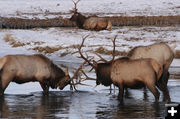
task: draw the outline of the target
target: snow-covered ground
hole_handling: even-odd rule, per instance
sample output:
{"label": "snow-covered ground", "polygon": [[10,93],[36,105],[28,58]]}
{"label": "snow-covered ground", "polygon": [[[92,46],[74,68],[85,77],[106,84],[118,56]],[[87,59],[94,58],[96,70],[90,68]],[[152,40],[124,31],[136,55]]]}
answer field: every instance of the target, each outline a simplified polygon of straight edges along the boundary
{"label": "snow-covered ground", "polygon": [[[32,49],[49,47],[52,48],[59,48],[56,52],[47,54],[43,53],[51,59],[55,61],[59,61],[67,65],[77,63],[77,64],[82,62],[82,60],[78,58],[77,46],[81,43],[83,36],[89,35],[85,42],[85,46],[83,48],[83,52],[89,51],[96,50],[100,47],[104,48],[105,50],[112,51],[112,43],[111,39],[113,39],[115,35],[118,35],[116,42],[116,50],[123,52],[123,51],[127,52],[131,49],[136,46],[143,45],[148,45],[157,42],[165,42],[172,46],[177,45],[176,50],[180,50],[180,26],[166,27],[158,27],[146,26],[144,27],[113,27],[113,31],[106,31],[106,30],[97,32],[93,31],[84,30],[76,28],[52,28],[42,29],[20,30],[0,29],[0,57],[10,54],[31,54],[38,53],[37,51]],[[180,0],[98,0],[81,0],[78,4],[78,11],[87,15],[91,14],[95,14],[99,16],[173,16],[180,15]],[[0,17],[9,17],[32,18],[52,18],[60,16],[68,18],[72,15],[70,12],[74,6],[72,0],[0,0]],[[23,93],[31,91],[37,91],[41,90],[41,89],[38,83],[29,83],[21,85],[21,86],[12,82],[8,88],[7,87],[6,93]],[[12,47],[9,42],[4,42],[8,37],[19,43],[23,43],[23,45],[19,47]],[[174,66],[180,66],[179,60],[175,59],[172,64]],[[104,58],[110,59],[112,55],[107,55],[101,54]],[[83,88],[83,90],[88,90],[91,88]],[[87,55],[93,55],[91,52]],[[94,76],[93,72],[90,76]],[[14,91],[14,87],[16,87],[16,91]],[[95,85],[95,83],[89,83],[91,84]],[[65,88],[69,90],[69,87]]]}
{"label": "snow-covered ground", "polygon": [[[180,15],[180,0],[98,0],[81,0],[78,4],[78,11],[87,15],[88,14],[95,14],[101,16],[171,16]],[[66,17],[70,17],[71,13],[70,12],[74,6],[72,0],[0,0],[0,17],[10,17],[31,18],[50,18],[60,16]],[[76,1],[78,0],[73,0]]]}
{"label": "snow-covered ground", "polygon": [[[143,45],[148,45],[154,43],[161,42],[165,42],[172,46],[176,45],[176,50],[180,49],[180,29],[177,25],[177,27],[119,27],[115,27],[112,31],[108,31],[104,30],[99,32],[93,31],[84,30],[76,28],[53,28],[43,29],[21,30],[1,30],[0,33],[0,42],[5,42],[4,39],[5,39],[7,35],[9,35],[17,42],[23,43],[24,44],[23,49],[30,50],[39,47],[45,48],[43,47],[60,48],[55,52],[48,55],[53,56],[53,55],[57,56],[61,56],[62,53],[67,53],[72,55],[77,57],[78,53],[76,53],[78,45],[80,45],[82,41],[82,37],[89,35],[84,43],[85,45],[83,49],[85,51],[94,50],[94,51],[101,47],[107,50],[111,51],[112,49],[112,43],[111,39],[113,39],[115,35],[119,35],[118,36],[116,40],[116,50],[124,52],[123,51],[127,52],[131,49],[136,46]],[[1,43],[2,47],[4,46]]]}
{"label": "snow-covered ground", "polygon": [[[99,32],[93,31],[84,30],[76,28],[57,28],[39,29],[23,30],[1,29],[0,32],[0,55],[1,57],[5,55],[12,54],[31,54],[38,53],[37,51],[31,49],[38,47],[45,47],[47,46],[53,48],[60,47],[60,49],[53,53],[44,54],[54,61],[60,62],[70,67],[70,68],[72,64],[77,64],[76,66],[72,66],[73,68],[77,68],[80,63],[82,63],[81,59],[77,58],[79,55],[77,51],[77,47],[81,42],[83,36],[89,35],[85,41],[83,49],[83,52],[95,50],[101,47],[107,50],[112,51],[112,43],[111,39],[113,39],[115,35],[118,35],[116,42],[116,51],[124,51],[128,52],[131,49],[136,46],[143,45],[148,45],[157,42],[165,42],[172,46],[177,45],[176,50],[180,49],[180,27],[154,27],[148,26],[150,27],[114,27],[112,31],[108,31],[104,30]],[[30,87],[26,89],[28,90],[33,86],[33,91],[37,91],[41,90],[41,89],[38,83],[29,83],[21,85],[16,84],[12,82],[8,88],[7,87],[6,93],[20,93],[25,91],[21,91],[22,87]],[[16,47],[12,47],[9,42],[4,41],[8,35],[17,42],[24,43],[24,46]],[[180,66],[179,59],[175,59],[172,64],[172,66]],[[93,87],[84,88],[80,88],[77,89],[88,90],[94,90]],[[107,55],[101,54],[104,58],[109,59],[111,58],[111,55]],[[92,81],[88,84],[95,86],[95,81],[93,84]],[[17,87],[16,91],[14,92],[14,86]],[[103,87],[99,87],[94,89],[97,90]],[[94,73],[89,75],[95,77]],[[93,55],[93,54],[88,52],[88,55]],[[66,55],[62,56],[63,53],[67,53]],[[69,90],[68,86],[65,90]],[[74,69],[70,70],[71,71]]]}

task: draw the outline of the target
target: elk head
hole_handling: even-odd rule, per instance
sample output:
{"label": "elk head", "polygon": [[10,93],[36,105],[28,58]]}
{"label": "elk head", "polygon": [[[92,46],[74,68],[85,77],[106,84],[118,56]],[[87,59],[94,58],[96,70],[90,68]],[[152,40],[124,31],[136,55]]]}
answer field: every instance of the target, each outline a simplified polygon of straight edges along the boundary
{"label": "elk head", "polygon": [[[65,72],[65,76],[57,83],[56,88],[59,87],[60,91],[61,90],[69,84],[70,84],[70,89],[73,90],[73,89],[76,90],[75,84],[76,85],[84,85],[88,86],[86,84],[82,84],[81,81],[88,80],[95,80],[93,78],[89,78],[82,69],[84,65],[85,63],[86,65],[86,61],[84,61],[74,73],[72,77],[70,77],[68,73],[68,69],[66,68]],[[80,73],[81,71],[86,77],[86,79],[82,80],[80,79],[79,81],[78,78],[81,78]],[[76,83],[75,83],[73,79],[76,79]]]}
{"label": "elk head", "polygon": [[70,19],[72,21],[76,22],[76,24],[77,24],[79,28],[83,28],[83,25],[85,21],[87,18],[78,12],[77,11],[77,3],[81,0],[79,0],[76,2],[75,2],[72,0],[74,4],[75,5],[74,10],[70,11],[74,13],[73,14]]}
{"label": "elk head", "polygon": [[68,69],[66,69],[65,72],[65,76],[61,79],[59,81],[56,86],[57,89],[57,87],[61,90],[63,90],[65,86],[66,87],[69,83],[70,84],[72,79],[70,77],[68,73]]}
{"label": "elk head", "polygon": [[84,42],[87,37],[87,36],[83,38],[82,42],[78,50],[79,50],[80,57],[83,59],[95,70],[97,78],[96,80],[96,84],[98,85],[102,83],[103,85],[108,86],[112,84],[111,78],[110,77],[111,65],[114,60],[115,56],[115,41],[117,37],[117,34],[114,38],[114,40],[112,40],[113,44],[113,53],[112,51],[113,56],[112,60],[108,61],[103,58],[98,54],[94,52],[100,59],[99,61],[103,61],[103,63],[99,63],[93,60],[93,63],[90,62],[92,61],[88,59],[88,55],[87,57],[83,56],[82,52],[81,51],[82,45],[83,47]]}
{"label": "elk head", "polygon": [[69,11],[73,13],[72,17],[69,19],[72,21],[76,21],[78,17],[78,16],[81,14],[77,12],[77,5],[80,0],[79,0],[76,2],[72,0],[74,4],[75,8],[74,6],[73,10]]}

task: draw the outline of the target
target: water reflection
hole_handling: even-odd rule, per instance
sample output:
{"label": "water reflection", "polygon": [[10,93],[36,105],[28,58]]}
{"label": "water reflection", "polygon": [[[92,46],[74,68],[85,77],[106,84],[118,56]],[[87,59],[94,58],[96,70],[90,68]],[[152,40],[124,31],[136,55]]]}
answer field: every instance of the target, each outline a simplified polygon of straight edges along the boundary
{"label": "water reflection", "polygon": [[[94,91],[78,91],[74,92],[68,91],[50,91],[49,96],[42,96],[42,92],[38,92],[32,93],[28,95],[13,95],[7,94],[3,96],[5,97],[0,97],[0,118],[26,118],[49,119],[55,119],[53,118],[60,119],[64,118],[73,119],[129,119],[133,118],[134,119],[149,118],[151,119],[156,118],[156,119],[160,118],[164,118],[165,114],[165,102],[161,101],[163,100],[162,92],[160,97],[159,104],[154,103],[155,100],[153,95],[147,88],[144,92],[144,89],[139,90],[128,90],[128,92],[125,92],[124,100],[124,104],[122,106],[117,99],[118,90],[115,90],[115,93],[109,93],[109,89],[101,89],[96,92]],[[172,101],[176,102],[180,102],[180,94],[179,96],[180,88],[179,83],[170,82],[169,90],[171,95]],[[173,85],[170,84],[173,83]]]}
{"label": "water reflection", "polygon": [[148,118],[161,118],[165,117],[165,109],[164,102],[158,104],[151,102],[139,100],[136,100],[132,98],[130,99],[126,99],[126,101],[124,105],[121,104],[115,105],[111,103],[111,105],[110,105],[105,108],[98,109],[100,110],[96,112],[96,117],[97,119],[101,119],[102,117],[108,119],[129,119],[131,118],[136,119],[136,118],[138,119],[143,118],[141,119]]}
{"label": "water reflection", "polygon": [[[40,91],[39,93],[35,93],[31,95],[5,95],[5,96],[0,98],[0,117],[3,118],[34,118],[41,119],[48,118],[52,119],[56,118],[56,115],[60,113],[62,117],[62,118],[66,118],[69,111],[69,104],[71,104],[71,92],[50,92],[49,96],[44,96]],[[62,115],[65,114],[67,115]]]}

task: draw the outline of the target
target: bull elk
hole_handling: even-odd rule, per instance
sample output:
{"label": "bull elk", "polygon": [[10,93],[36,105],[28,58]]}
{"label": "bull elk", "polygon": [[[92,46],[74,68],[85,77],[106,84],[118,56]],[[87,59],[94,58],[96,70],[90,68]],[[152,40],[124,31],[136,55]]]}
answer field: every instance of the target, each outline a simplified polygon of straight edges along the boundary
{"label": "bull elk", "polygon": [[70,20],[76,22],[76,24],[79,28],[89,30],[97,30],[95,31],[104,30],[111,30],[112,28],[112,26],[111,21],[106,18],[102,18],[94,16],[87,17],[78,12],[77,11],[77,3],[81,0],[79,0],[76,2],[75,2],[72,0],[75,6],[75,9],[74,7],[72,18],[71,16]]}
{"label": "bull elk", "polygon": [[[174,58],[174,54],[173,51],[176,46],[170,47],[165,43],[157,43],[147,46],[138,46],[134,48],[129,52],[127,56],[131,59],[137,59],[146,58],[150,58],[154,59],[160,64],[163,69],[163,74],[159,81],[160,82],[164,85],[162,85],[160,86],[161,90],[167,90],[167,84],[169,76],[169,74],[168,70]],[[163,94],[169,97],[168,95],[170,94]],[[166,92],[168,91],[163,91]]]}
{"label": "bull elk", "polygon": [[[82,43],[79,48],[79,53],[81,58],[85,60],[91,66],[95,69],[96,75],[97,76],[96,81],[97,85],[102,84],[105,86],[109,86],[113,84],[119,88],[119,93],[118,97],[121,102],[123,102],[123,98],[124,88],[141,88],[145,86],[149,87],[148,88],[152,93],[155,97],[156,102],[158,102],[159,98],[159,92],[156,87],[157,86],[161,91],[165,91],[160,88],[160,82],[158,82],[162,74],[162,70],[161,66],[156,60],[148,58],[144,59],[139,59],[133,60],[127,57],[119,58],[114,60],[115,54],[115,41],[116,37],[114,38],[113,43],[113,56],[112,60],[108,61],[104,59],[102,59],[103,63],[97,63],[96,61],[92,61],[87,58],[82,54],[81,49],[84,43],[85,38],[83,38]],[[169,94],[168,90],[166,90],[168,94]],[[170,98],[168,98],[168,101],[170,101]]]}
{"label": "bull elk", "polygon": [[[33,81],[32,82],[36,81],[39,82],[43,90],[44,95],[45,94],[48,94],[49,88],[50,86],[53,90],[55,88],[57,89],[58,88],[62,90],[66,85],[70,84],[70,83],[74,77],[74,75],[71,79],[70,77],[67,70],[65,73],[62,69],[57,66],[49,59],[43,55],[39,54],[34,54],[36,55],[9,55],[5,56],[0,59],[0,95],[3,95],[5,90],[11,81],[20,84]],[[78,72],[77,71],[75,75],[77,75]]]}

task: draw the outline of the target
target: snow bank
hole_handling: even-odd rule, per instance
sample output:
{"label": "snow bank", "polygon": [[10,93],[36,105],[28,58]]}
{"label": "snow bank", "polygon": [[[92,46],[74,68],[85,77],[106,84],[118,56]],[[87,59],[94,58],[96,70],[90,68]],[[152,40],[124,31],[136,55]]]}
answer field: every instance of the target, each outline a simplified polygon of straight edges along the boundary
{"label": "snow bank", "polygon": [[[92,14],[96,14],[100,16],[171,16],[180,15],[180,1],[178,0],[125,0],[98,0],[100,1],[94,0],[81,0],[78,4],[78,11],[83,13],[87,15],[87,14],[91,13]],[[70,11],[74,6],[73,2],[70,0],[50,0],[52,1],[46,0],[0,0],[0,16],[3,17],[11,17],[32,18],[50,18],[60,16],[66,17],[70,17],[71,15]]]}

